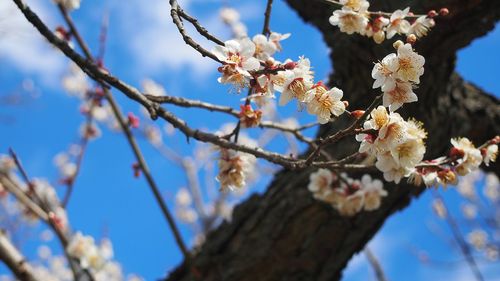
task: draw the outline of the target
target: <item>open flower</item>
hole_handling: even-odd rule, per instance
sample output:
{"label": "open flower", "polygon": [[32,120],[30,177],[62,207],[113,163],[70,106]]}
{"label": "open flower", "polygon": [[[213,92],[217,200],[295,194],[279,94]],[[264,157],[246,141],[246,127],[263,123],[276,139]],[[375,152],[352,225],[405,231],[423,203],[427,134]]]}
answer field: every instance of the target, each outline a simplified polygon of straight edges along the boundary
{"label": "open flower", "polygon": [[370,5],[368,1],[364,0],[340,0],[340,3],[345,7],[357,12],[366,12],[369,6]]}
{"label": "open flower", "polygon": [[395,78],[393,74],[397,71],[399,67],[397,55],[393,53],[388,55],[380,62],[376,63],[372,71],[372,76],[375,80],[373,84],[373,88],[377,88],[381,87],[382,91],[386,91],[390,90],[394,88],[396,83]]}
{"label": "open flower", "polygon": [[409,11],[409,7],[403,10],[397,10],[392,14],[390,18],[390,22],[387,28],[387,39],[391,39],[395,34],[407,34],[410,29],[410,23],[406,20],[405,19],[408,15]]}
{"label": "open flower", "polygon": [[330,121],[332,115],[339,116],[345,112],[345,104],[341,100],[343,93],[341,89],[335,88],[328,90],[321,84],[315,86],[309,91],[308,95],[311,95],[312,97],[307,107],[309,113],[316,115],[319,123],[324,124]]}
{"label": "open flower", "polygon": [[243,188],[246,184],[246,180],[249,174],[251,174],[253,171],[255,160],[255,156],[248,154],[225,149],[221,149],[220,156],[218,164],[219,172],[216,178],[220,183],[220,187],[221,191],[234,190]]}
{"label": "open flower", "polygon": [[387,191],[383,189],[383,182],[377,179],[372,179],[370,175],[364,175],[361,179],[361,185],[364,192],[364,209],[367,211],[371,211],[375,210],[379,208],[381,204],[382,198],[388,195]]}
{"label": "open flower", "polygon": [[260,110],[253,110],[253,108],[249,105],[241,105],[240,107],[241,109],[239,115],[241,124],[243,128],[249,128],[258,126],[260,122],[262,115],[262,111]]}
{"label": "open flower", "polygon": [[395,85],[393,89],[383,93],[383,105],[387,107],[392,111],[395,111],[400,108],[403,104],[407,103],[416,102],[418,99],[412,88],[412,84],[408,82],[396,81]]}
{"label": "open flower", "polygon": [[329,19],[330,24],[334,26],[339,26],[340,30],[348,34],[358,33],[363,34],[368,24],[368,19],[367,14],[354,11],[348,8],[342,8],[344,9],[334,11],[332,16]]}
{"label": "open flower", "polygon": [[261,67],[259,61],[255,58],[253,56],[255,52],[256,48],[255,44],[248,38],[244,38],[239,40],[230,40],[225,42],[225,46],[215,46],[212,51],[216,56],[224,65],[218,68],[222,75],[218,81],[224,84],[228,83],[235,85],[236,89],[240,90],[248,85],[250,76],[249,71],[257,70]]}
{"label": "open flower", "polygon": [[425,15],[417,18],[412,24],[410,28],[408,33],[410,34],[414,34],[416,37],[420,38],[426,36],[430,28],[432,28],[435,24],[435,23],[434,19],[430,18]]}
{"label": "open flower", "polygon": [[312,86],[312,82],[305,77],[305,73],[296,68],[292,71],[288,70],[284,72],[284,82],[281,88],[281,93],[279,103],[279,105],[285,105],[293,99],[297,99],[299,103],[306,103],[310,101],[313,95],[309,95],[308,92]]}
{"label": "open flower", "polygon": [[491,144],[493,145],[489,145],[481,151],[483,155],[483,159],[486,166],[488,166],[490,162],[495,162],[498,155],[498,145],[496,144]]}
{"label": "open flower", "polygon": [[259,59],[264,60],[266,60],[270,58],[277,50],[277,48],[275,44],[271,41],[264,35],[260,34],[258,34],[254,36],[252,40],[255,45],[255,52],[254,56]]}
{"label": "open flower", "polygon": [[334,176],[330,170],[326,169],[319,169],[318,171],[311,174],[309,183],[308,187],[309,191],[313,193],[313,196],[317,199],[323,199],[327,195],[333,191],[331,185],[334,179]]}
{"label": "open flower", "polygon": [[365,201],[364,193],[359,191],[356,192],[346,197],[345,200],[338,210],[341,215],[350,217],[353,216],[361,211],[364,205],[364,199]]}
{"label": "open flower", "polygon": [[398,69],[396,73],[396,78],[405,81],[410,81],[418,84],[420,82],[419,78],[423,75],[424,71],[423,67],[425,63],[424,57],[413,51],[411,44],[407,43],[399,47],[397,51],[398,63]]}
{"label": "open flower", "polygon": [[282,34],[276,32],[272,32],[269,37],[269,41],[273,43],[275,46],[277,51],[281,51],[282,49],[282,47],[280,41],[282,41],[290,37],[291,34],[290,33]]}
{"label": "open flower", "polygon": [[462,176],[463,176],[477,169],[482,162],[483,158],[479,149],[475,148],[475,147],[469,139],[465,138],[459,138],[457,139],[451,139],[451,143],[463,156],[460,163],[456,168],[457,173]]}

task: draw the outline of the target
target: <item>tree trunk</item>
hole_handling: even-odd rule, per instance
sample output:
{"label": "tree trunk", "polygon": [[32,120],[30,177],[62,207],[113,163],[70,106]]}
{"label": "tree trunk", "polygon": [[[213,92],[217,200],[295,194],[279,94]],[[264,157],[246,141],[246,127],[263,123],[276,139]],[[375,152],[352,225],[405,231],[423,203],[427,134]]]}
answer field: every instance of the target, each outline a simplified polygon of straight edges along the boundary
{"label": "tree trunk", "polygon": [[[185,262],[171,273],[168,280],[340,280],[343,269],[354,254],[360,251],[394,212],[406,208],[414,197],[419,195],[425,188],[404,184],[384,184],[389,193],[378,210],[371,212],[362,212],[352,218],[341,217],[331,206],[313,199],[307,188],[309,175],[313,170],[307,169],[299,172],[284,170],[278,173],[266,192],[262,195],[254,195],[235,208],[232,221],[221,225],[208,236],[204,246],[187,267]],[[371,1],[371,9],[389,11],[410,6],[415,13],[425,13],[429,10],[447,7],[451,12],[448,17],[437,19],[437,26],[415,46],[416,50],[426,58],[425,71],[419,88],[415,91],[419,98],[419,102],[403,106],[400,112],[404,116],[412,116],[423,122],[428,134],[426,159],[446,154],[450,146],[450,137],[467,136],[477,145],[500,133],[500,101],[472,84],[465,82],[454,70],[457,50],[466,46],[474,39],[488,33],[500,17],[500,1],[496,0],[419,0],[411,1],[387,0],[383,1]],[[370,74],[374,63],[394,51],[390,42],[380,45],[374,44],[371,39],[356,35],[351,36],[341,33],[327,22],[334,8],[319,1],[288,0],[289,5],[296,10],[303,19],[319,28],[331,51],[330,58],[336,70],[331,74],[329,85],[341,88],[352,109],[366,108],[378,91],[371,88],[373,81]],[[357,143],[350,139],[336,145],[332,154],[339,157],[351,154],[357,150]],[[346,120],[341,120],[333,125],[322,126],[318,133],[323,138],[346,125]],[[489,167],[499,175],[500,167],[496,164]]]}

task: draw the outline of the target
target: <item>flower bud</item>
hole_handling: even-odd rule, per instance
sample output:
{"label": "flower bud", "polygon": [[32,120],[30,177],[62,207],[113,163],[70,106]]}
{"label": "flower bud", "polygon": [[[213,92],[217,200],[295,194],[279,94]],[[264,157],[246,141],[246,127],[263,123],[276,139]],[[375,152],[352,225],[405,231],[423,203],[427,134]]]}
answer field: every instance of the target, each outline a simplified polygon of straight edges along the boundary
{"label": "flower bud", "polygon": [[446,8],[441,8],[439,12],[439,13],[441,16],[445,16],[449,14],[449,10]]}
{"label": "flower bud", "polygon": [[393,45],[393,46],[396,50],[400,47],[404,45],[404,43],[400,40],[398,40],[394,42]]}
{"label": "flower bud", "polygon": [[413,45],[417,40],[417,38],[415,34],[409,34],[407,37],[406,42],[411,44]]}
{"label": "flower bud", "polygon": [[289,70],[293,70],[297,65],[297,63],[295,62],[289,62],[285,64],[284,67],[285,69]]}
{"label": "flower bud", "polygon": [[436,17],[438,15],[436,11],[434,10],[432,10],[428,12],[427,16],[431,18]]}
{"label": "flower bud", "polygon": [[128,123],[130,127],[134,128],[138,128],[140,124],[140,121],[138,117],[136,116],[131,112],[129,112],[128,115]]}
{"label": "flower bud", "polygon": [[382,30],[380,30],[378,31],[373,34],[373,38],[374,40],[377,44],[381,44],[385,39],[385,32]]}
{"label": "flower bud", "polygon": [[365,113],[365,111],[363,110],[357,110],[353,111],[349,114],[352,114],[350,115],[357,119],[361,118]]}

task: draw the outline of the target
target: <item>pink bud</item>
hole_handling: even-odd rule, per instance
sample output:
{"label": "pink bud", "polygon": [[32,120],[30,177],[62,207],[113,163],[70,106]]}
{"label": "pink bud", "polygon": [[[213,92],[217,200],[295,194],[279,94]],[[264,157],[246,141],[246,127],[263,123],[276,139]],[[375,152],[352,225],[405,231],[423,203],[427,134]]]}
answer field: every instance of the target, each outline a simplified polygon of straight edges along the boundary
{"label": "pink bud", "polygon": [[138,128],[140,124],[140,119],[132,113],[130,111],[128,114],[128,124],[133,128]]}
{"label": "pink bud", "polygon": [[352,114],[350,115],[357,119],[361,118],[365,113],[365,111],[363,110],[357,110],[353,111],[349,114]]}
{"label": "pink bud", "polygon": [[139,163],[136,162],[132,164],[133,174],[134,172],[134,177],[137,178],[140,176],[141,172],[140,166]]}
{"label": "pink bud", "polygon": [[427,16],[431,18],[436,17],[438,15],[436,11],[434,10],[432,10],[428,12]]}
{"label": "pink bud", "polygon": [[441,16],[445,16],[449,14],[449,10],[446,8],[441,8],[439,12],[439,13]]}

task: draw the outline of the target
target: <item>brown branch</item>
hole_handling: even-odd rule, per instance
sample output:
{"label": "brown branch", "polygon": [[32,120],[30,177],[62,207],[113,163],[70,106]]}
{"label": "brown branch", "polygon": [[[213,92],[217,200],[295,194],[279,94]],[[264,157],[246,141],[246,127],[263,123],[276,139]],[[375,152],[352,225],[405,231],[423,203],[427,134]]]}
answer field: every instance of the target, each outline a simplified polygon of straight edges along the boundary
{"label": "brown branch", "polygon": [[222,63],[214,54],[209,51],[205,49],[188,35],[186,31],[183,23],[179,15],[181,9],[176,0],[170,0],[171,11],[171,15],[174,24],[175,24],[185,43],[190,46],[198,52],[204,57],[208,57],[217,62]]}
{"label": "brown branch", "polygon": [[[141,151],[118,105],[112,96],[106,88],[104,88],[105,97],[110,105],[113,113],[125,134],[126,138],[130,145],[141,170],[149,186],[153,193],[156,200],[174,235],[176,242],[184,256],[188,260],[190,256],[189,252],[183,241],[175,221],[168,208],[155,181],[152,176]],[[88,47],[85,42],[79,34],[79,33],[71,18],[63,7],[59,5],[62,12],[67,23],[75,37],[79,38],[78,43],[81,48],[84,52],[88,60],[93,61],[94,60]]]}
{"label": "brown branch", "polygon": [[268,0],[267,3],[266,9],[264,15],[265,19],[264,20],[264,24],[262,32],[262,34],[268,36],[271,34],[270,25],[271,12],[272,8],[273,0]]}
{"label": "brown branch", "polygon": [[5,263],[5,264],[17,278],[17,279],[25,281],[36,281],[40,280],[35,274],[31,265],[27,261],[20,251],[16,248],[8,238],[4,230],[0,230],[0,260]]}

